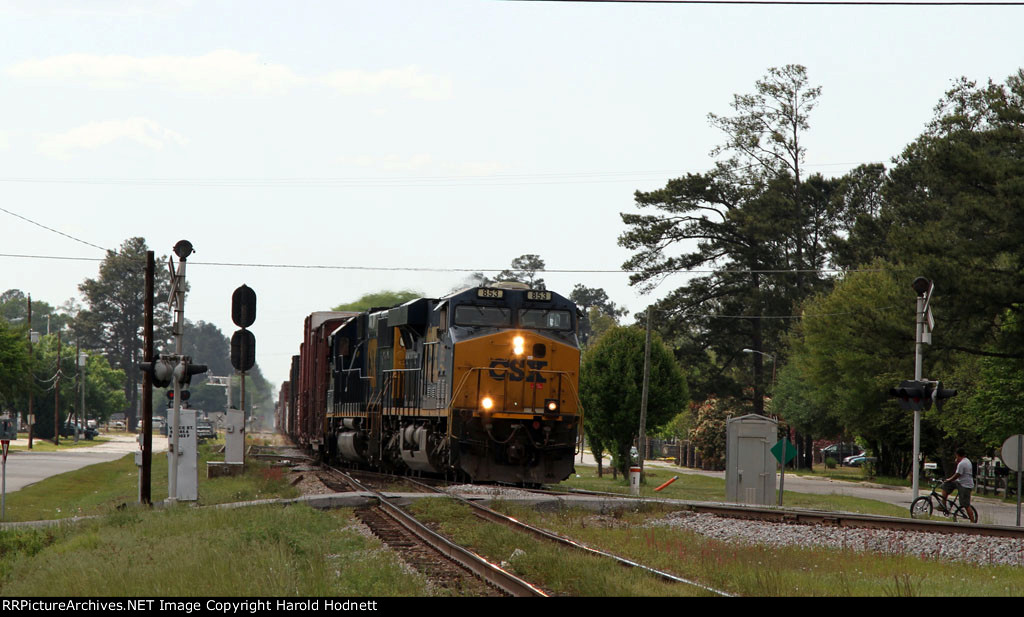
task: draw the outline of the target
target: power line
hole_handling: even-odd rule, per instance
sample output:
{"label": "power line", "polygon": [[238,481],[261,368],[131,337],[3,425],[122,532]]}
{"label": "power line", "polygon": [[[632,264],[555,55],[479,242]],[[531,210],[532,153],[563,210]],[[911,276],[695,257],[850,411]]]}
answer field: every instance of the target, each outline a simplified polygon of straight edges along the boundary
{"label": "power line", "polygon": [[[352,271],[463,273],[474,273],[527,272],[531,270],[508,268],[479,268],[345,265],[313,264],[278,264],[262,263],[189,261],[189,266],[204,266],[275,269],[345,270]],[[790,274],[804,273],[835,274],[862,272],[899,271],[894,268],[854,269],[828,268],[827,269],[675,269],[662,271],[658,274]],[[638,274],[646,272],[641,270],[601,269],[567,269],[543,269],[535,272],[550,274]],[[0,253],[0,257],[9,258],[39,259],[96,262],[102,262],[105,258]]]}
{"label": "power line", "polygon": [[[580,183],[630,182],[639,180],[662,179],[667,175],[682,173],[680,169],[662,169],[660,170],[525,173],[497,173],[484,176],[472,175],[439,175],[435,176],[417,175],[386,177],[286,177],[264,178],[233,178],[227,177],[193,178],[186,177],[146,178],[2,177],[0,183],[135,186],[236,188],[340,188],[363,187],[425,187],[534,185]],[[842,163],[809,163],[804,167],[837,167],[881,163],[881,161]],[[749,169],[758,165],[747,165],[739,169]]]}
{"label": "power line", "polygon": [[22,220],[51,232],[55,233],[75,241],[100,250],[106,251],[108,250],[90,242],[80,239],[27,218],[0,206],[0,211],[1,211]]}
{"label": "power line", "polygon": [[711,5],[755,5],[810,6],[905,6],[910,7],[923,6],[927,7],[942,6],[1024,6],[1024,2],[960,1],[901,1],[841,0],[830,1],[826,0],[503,0],[509,2],[533,2],[566,3],[647,4]]}

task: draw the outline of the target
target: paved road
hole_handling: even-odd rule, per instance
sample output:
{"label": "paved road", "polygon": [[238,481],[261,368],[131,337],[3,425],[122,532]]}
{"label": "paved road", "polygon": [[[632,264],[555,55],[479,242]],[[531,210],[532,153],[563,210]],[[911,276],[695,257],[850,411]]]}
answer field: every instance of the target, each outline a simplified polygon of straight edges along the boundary
{"label": "paved road", "polygon": [[[89,447],[83,447],[55,452],[23,451],[13,451],[9,453],[6,466],[6,491],[10,493],[49,477],[98,463],[110,462],[138,450],[138,445],[134,435],[104,435],[111,440]],[[167,451],[167,437],[153,435],[154,452]],[[27,445],[27,439],[11,441],[11,445]]]}
{"label": "paved road", "polygon": [[[892,504],[909,509],[913,497],[911,488],[885,486],[866,482],[857,482],[833,480],[817,477],[811,477],[786,474],[784,482],[784,491],[822,495],[848,496],[874,500]],[[1017,508],[1015,504],[1007,504],[995,499],[974,495],[971,501],[979,513],[979,521],[983,524],[1007,526],[1016,526]],[[682,474],[698,474],[725,479],[725,472],[712,472],[680,467],[661,461],[645,461],[645,466],[654,466],[666,468]],[[584,464],[597,464],[590,452],[586,452],[583,459]],[[931,486],[925,485],[920,488],[919,495],[928,495]],[[604,463],[610,466],[611,460],[606,458]]]}

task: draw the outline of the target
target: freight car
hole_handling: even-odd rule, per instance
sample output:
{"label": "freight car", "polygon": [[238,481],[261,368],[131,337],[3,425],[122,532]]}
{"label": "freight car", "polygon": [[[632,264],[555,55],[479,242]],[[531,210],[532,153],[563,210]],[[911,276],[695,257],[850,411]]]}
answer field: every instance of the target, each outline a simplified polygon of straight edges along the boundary
{"label": "freight car", "polygon": [[552,291],[531,289],[519,284],[502,283],[467,289],[439,299],[420,298],[395,307],[375,309],[360,313],[318,312],[307,316],[299,354],[293,357],[289,379],[282,388],[277,411],[277,426],[320,458],[396,473],[411,471],[481,482],[532,484],[561,481],[573,473],[583,416],[578,394],[580,352],[577,336],[578,310],[575,304]]}

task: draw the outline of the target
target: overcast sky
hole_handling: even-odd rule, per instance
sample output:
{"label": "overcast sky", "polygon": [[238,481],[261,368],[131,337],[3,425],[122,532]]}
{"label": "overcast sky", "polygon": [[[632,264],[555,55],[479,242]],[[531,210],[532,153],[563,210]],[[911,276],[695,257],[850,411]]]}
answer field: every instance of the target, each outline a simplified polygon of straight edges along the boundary
{"label": "overcast sky", "polygon": [[[258,293],[257,358],[265,376],[279,386],[299,345],[304,316],[382,289],[414,289],[430,296],[444,295],[474,271],[500,271],[520,254],[539,253],[550,269],[600,272],[547,273],[548,288],[568,295],[576,282],[606,289],[614,301],[638,313],[652,300],[636,293],[619,269],[630,254],[617,246],[622,213],[633,210],[633,191],[660,188],[670,178],[711,167],[710,150],[724,139],[707,121],[708,112],[730,116],[733,95],[749,93],[768,68],[797,62],[823,91],[806,137],[808,170],[832,177],[865,162],[887,162],[920,133],[943,93],[957,76],[1001,82],[1024,63],[1024,7],[749,6],[535,2],[480,0],[252,1],[0,0],[0,209],[0,291],[16,287],[56,306],[78,295],[77,284],[98,272],[99,259],[130,237],[143,236],[160,257],[182,238],[193,242],[186,318],[214,323],[231,337],[230,296],[244,282]],[[687,280],[679,274],[654,293],[662,294]]]}

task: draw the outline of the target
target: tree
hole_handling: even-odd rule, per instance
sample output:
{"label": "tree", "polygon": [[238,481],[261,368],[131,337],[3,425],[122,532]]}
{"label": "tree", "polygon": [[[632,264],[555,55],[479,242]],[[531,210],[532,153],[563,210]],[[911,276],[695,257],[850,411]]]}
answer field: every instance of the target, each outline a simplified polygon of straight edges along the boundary
{"label": "tree", "polygon": [[[785,326],[782,320],[765,320],[764,315],[788,315],[803,297],[830,284],[825,277],[804,270],[820,268],[828,259],[827,243],[835,235],[834,184],[819,177],[803,180],[801,169],[804,153],[801,138],[821,89],[809,87],[804,67],[791,65],[770,71],[766,78],[757,82],[755,94],[734,97],[735,117],[710,116],[712,124],[726,132],[726,142],[711,153],[729,157],[716,162],[713,171],[671,179],[662,190],[635,193],[637,207],[661,211],[654,215],[621,214],[628,231],[619,236],[619,245],[636,252],[622,268],[635,271],[630,282],[647,292],[671,274],[700,267],[713,269],[710,274],[694,277],[657,304],[659,329],[678,346],[680,356],[691,366],[712,364],[691,374],[693,392],[700,396],[742,396],[747,386],[737,369],[746,361],[753,363],[753,412],[763,414],[766,379],[761,352],[747,357],[741,349],[778,349]],[[671,254],[683,247],[691,252]]]}
{"label": "tree", "polygon": [[[586,414],[587,434],[612,452],[616,467],[625,474],[629,461],[629,450],[638,434],[643,381],[645,332],[637,328],[615,327],[584,353],[581,371],[580,394]],[[652,433],[688,405],[688,392],[682,370],[660,338],[654,334],[651,341],[647,417],[647,430]]]}
{"label": "tree", "polygon": [[730,416],[737,415],[745,415],[741,410],[745,407],[749,407],[749,403],[733,399],[708,398],[695,407],[693,425],[689,432],[689,437],[693,445],[701,457],[704,468],[721,469],[725,467],[727,431],[727,421]]}
{"label": "tree", "polygon": [[[55,332],[67,326],[73,320],[66,311],[62,313],[46,302],[35,299],[32,303],[33,329],[39,332],[46,333],[50,330]],[[20,324],[27,321],[28,298],[23,291],[16,289],[10,289],[0,294],[0,318],[5,319],[13,324]],[[73,304],[72,300],[66,304]]]}
{"label": "tree", "polygon": [[942,316],[943,340],[935,347],[948,351],[960,351],[976,355],[1024,359],[1024,331],[999,327],[1008,315],[1020,316],[1020,289],[1024,287],[1024,231],[1020,214],[1024,209],[1024,156],[1024,70],[1019,70],[1002,84],[990,83],[982,89],[964,78],[956,82],[936,108],[936,116],[922,135],[904,150],[892,171],[885,191],[886,205],[881,217],[888,232],[889,261],[914,268],[916,273],[935,281],[937,288],[957,291],[946,296]]}
{"label": "tree", "polygon": [[13,327],[4,319],[0,319],[0,405],[4,411],[27,392],[29,358],[27,346],[27,336],[24,330]]}
{"label": "tree", "polygon": [[[140,236],[125,240],[118,252],[109,251],[100,266],[99,276],[95,279],[87,279],[78,287],[88,308],[80,310],[74,321],[73,332],[84,348],[103,351],[110,360],[112,365],[125,372],[124,393],[127,406],[125,410],[129,427],[134,427],[135,412],[138,408],[138,386],[142,378],[138,365],[142,360],[142,331],[144,314],[146,243]],[[154,340],[157,352],[171,340],[171,312],[168,303],[154,301]],[[155,290],[170,290],[169,274],[165,268],[156,267]],[[166,258],[160,258],[158,262],[167,262]]]}
{"label": "tree", "polygon": [[[39,343],[33,346],[32,375],[34,400],[33,409],[36,418],[35,435],[41,438],[51,438],[54,434],[55,404],[59,404],[59,422],[64,423],[79,410],[81,403],[81,392],[78,379],[80,372],[74,346],[66,341],[69,332],[65,330],[60,335],[60,359],[58,364],[58,333],[42,337]],[[126,378],[123,370],[111,368],[107,358],[101,354],[87,352],[87,363],[85,372],[86,416],[102,422],[106,421],[112,413],[119,412],[125,408],[127,400],[122,388]],[[27,409],[27,390],[18,401],[19,409]]]}
{"label": "tree", "polygon": [[[802,318],[793,328],[788,340],[788,363],[781,371],[780,384],[772,403],[772,410],[792,425],[807,432],[848,430],[860,437],[879,459],[879,471],[889,475],[905,476],[911,469],[912,420],[888,395],[888,390],[913,374],[914,306],[910,288],[910,274],[897,272],[879,260],[871,268],[848,274],[829,294],[820,294],[806,301],[801,311]],[[938,449],[932,438],[921,446],[924,452]]]}
{"label": "tree", "polygon": [[801,135],[809,128],[808,114],[816,107],[822,88],[810,86],[804,66],[792,64],[780,68],[770,67],[767,75],[755,83],[755,94],[735,95],[733,105],[736,116],[724,117],[708,114],[712,124],[727,134],[727,142],[712,151],[714,157],[725,152],[731,155],[725,165],[731,172],[759,184],[765,184],[788,176],[791,181],[791,196],[793,243],[792,264],[796,271],[795,278],[798,296],[802,296],[804,257],[808,219],[813,218],[813,214],[805,212],[805,204],[801,197],[801,167],[805,153]]}
{"label": "tree", "polygon": [[401,290],[399,291],[387,290],[365,294],[355,301],[339,305],[330,310],[337,311],[366,311],[375,308],[388,308],[402,304],[411,300],[423,297],[422,292],[411,290]]}
{"label": "tree", "polygon": [[537,254],[525,254],[512,260],[511,265],[511,269],[502,271],[497,277],[497,281],[512,281],[524,283],[533,289],[545,289],[545,284],[543,278],[538,278],[537,273],[544,270],[545,266],[545,262]]}
{"label": "tree", "polygon": [[613,326],[618,325],[620,319],[628,314],[628,310],[613,303],[603,288],[590,288],[577,283],[568,298],[583,309],[584,316],[580,321],[578,332],[581,345],[586,347],[592,338],[598,337]]}

